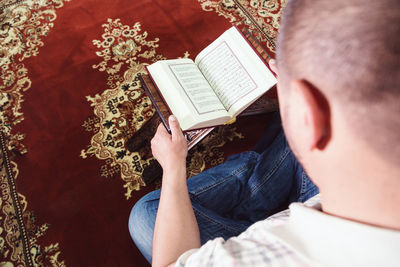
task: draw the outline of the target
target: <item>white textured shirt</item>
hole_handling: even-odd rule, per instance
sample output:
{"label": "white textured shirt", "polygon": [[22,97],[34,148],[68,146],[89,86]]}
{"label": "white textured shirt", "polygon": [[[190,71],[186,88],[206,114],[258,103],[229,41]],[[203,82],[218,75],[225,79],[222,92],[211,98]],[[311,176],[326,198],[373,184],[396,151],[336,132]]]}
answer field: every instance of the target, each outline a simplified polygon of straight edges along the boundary
{"label": "white textured shirt", "polygon": [[228,239],[218,238],[209,241],[200,248],[190,250],[181,255],[175,266],[306,266],[400,266],[400,231],[391,230],[354,222],[326,214],[321,212],[319,194],[304,203],[292,203],[289,208],[251,226],[239,236]]}

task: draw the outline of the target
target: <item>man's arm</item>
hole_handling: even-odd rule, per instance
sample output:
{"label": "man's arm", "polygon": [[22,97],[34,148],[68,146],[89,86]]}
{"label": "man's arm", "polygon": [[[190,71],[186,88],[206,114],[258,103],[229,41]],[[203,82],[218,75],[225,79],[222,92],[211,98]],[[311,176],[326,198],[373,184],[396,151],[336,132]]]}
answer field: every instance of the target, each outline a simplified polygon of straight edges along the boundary
{"label": "man's arm", "polygon": [[153,156],[158,160],[163,169],[162,187],[160,200],[156,219],[153,242],[153,266],[166,266],[176,261],[181,254],[186,251],[193,248],[198,248],[201,246],[198,225],[191,205],[186,182],[186,167],[187,145],[186,141],[180,129],[179,124],[175,117],[171,116],[169,120],[172,136],[168,133],[161,123],[151,143]]}

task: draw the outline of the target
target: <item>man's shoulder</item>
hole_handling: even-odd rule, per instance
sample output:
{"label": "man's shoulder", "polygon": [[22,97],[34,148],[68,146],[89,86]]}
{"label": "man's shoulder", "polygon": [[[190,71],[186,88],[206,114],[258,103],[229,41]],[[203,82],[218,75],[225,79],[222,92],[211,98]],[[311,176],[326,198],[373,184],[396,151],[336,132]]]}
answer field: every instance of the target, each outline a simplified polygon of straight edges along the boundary
{"label": "man's shoulder", "polygon": [[[255,223],[240,235],[226,240],[222,238],[218,238],[209,241],[199,249],[192,250],[187,252],[180,257],[176,266],[202,266],[207,264],[211,266],[227,266],[234,265],[238,266],[257,265],[266,265],[270,264],[286,266],[291,266],[308,265],[307,260],[302,257],[290,246],[290,242],[285,242],[278,233],[288,230],[290,214],[290,210],[287,209],[273,215],[264,220]],[[313,198],[302,204],[308,207],[312,207],[319,204],[319,196]]]}

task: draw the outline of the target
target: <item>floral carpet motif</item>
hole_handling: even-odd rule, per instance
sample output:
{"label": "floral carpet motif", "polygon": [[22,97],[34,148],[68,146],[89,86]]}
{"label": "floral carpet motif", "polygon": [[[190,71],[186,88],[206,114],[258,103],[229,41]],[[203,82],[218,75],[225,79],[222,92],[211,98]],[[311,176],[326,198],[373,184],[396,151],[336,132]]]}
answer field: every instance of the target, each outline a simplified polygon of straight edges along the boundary
{"label": "floral carpet motif", "polygon": [[7,0],[0,3],[0,64],[1,68],[0,83],[0,123],[1,141],[0,184],[1,188],[0,195],[0,266],[64,266],[64,262],[58,260],[59,252],[58,243],[43,247],[38,244],[38,240],[44,235],[49,226],[47,223],[40,226],[35,225],[36,218],[33,212],[27,211],[28,203],[25,197],[17,192],[14,181],[18,175],[18,167],[16,163],[10,160],[8,154],[10,150],[23,154],[27,152],[26,147],[21,143],[25,134],[11,133],[13,127],[24,119],[21,105],[24,100],[23,93],[31,87],[31,81],[28,76],[29,71],[23,62],[28,58],[38,56],[39,48],[44,45],[42,38],[48,34],[53,26],[53,22],[56,18],[56,9],[61,8],[67,0],[35,1],[36,0],[18,1]]}
{"label": "floral carpet motif", "polygon": [[94,69],[106,72],[108,76],[107,85],[110,89],[105,90],[101,95],[97,94],[93,97],[87,96],[88,100],[94,108],[94,116],[88,118],[82,125],[86,130],[94,133],[91,139],[91,144],[81,152],[81,157],[95,156],[101,160],[106,160],[106,164],[101,167],[101,175],[107,177],[120,173],[122,179],[125,183],[126,193],[126,199],[130,198],[133,190],[137,190],[144,184],[140,177],[143,170],[149,163],[149,159],[144,161],[138,152],[129,152],[125,147],[126,142],[148,120],[152,117],[155,112],[150,100],[145,95],[140,87],[137,75],[146,72],[143,64],[138,62],[143,61],[152,62],[165,58],[161,55],[157,55],[156,51],[158,39],[147,41],[147,32],[142,32],[140,22],[135,23],[132,27],[122,24],[119,19],[113,20],[109,19],[107,24],[103,24],[104,32],[101,40],[94,40],[93,44],[100,50],[96,53],[103,61],[93,66]]}
{"label": "floral carpet motif", "polygon": [[10,160],[6,147],[5,136],[1,132],[0,141],[0,188],[2,188],[0,202],[0,266],[10,267],[13,266],[65,266],[65,263],[59,259],[60,253],[59,244],[57,243],[46,246],[41,246],[37,243],[49,228],[50,224],[36,225],[36,217],[33,212],[27,210],[28,203],[24,196],[16,192],[15,187],[15,180],[18,176],[18,167],[16,163]]}
{"label": "floral carpet motif", "polygon": [[286,3],[286,0],[206,0],[198,0],[205,11],[214,11],[220,16],[227,18],[231,23],[238,26],[241,25],[248,27],[252,34],[273,53],[275,52],[275,41],[277,36],[281,14]]}
{"label": "floral carpet motif", "polygon": [[9,149],[17,150],[20,153],[25,153],[26,149],[21,142],[24,136],[22,133],[11,134],[12,127],[20,122],[24,119],[21,109],[21,104],[23,101],[23,92],[27,90],[31,87],[31,81],[28,76],[28,70],[23,63],[25,59],[38,55],[40,47],[44,45],[42,38],[48,34],[54,25],[53,22],[56,18],[56,9],[61,7],[70,0],[62,0],[40,1],[39,0],[15,1],[8,0],[0,3],[0,41],[0,64],[1,68],[0,91],[0,129],[7,135],[7,145]]}

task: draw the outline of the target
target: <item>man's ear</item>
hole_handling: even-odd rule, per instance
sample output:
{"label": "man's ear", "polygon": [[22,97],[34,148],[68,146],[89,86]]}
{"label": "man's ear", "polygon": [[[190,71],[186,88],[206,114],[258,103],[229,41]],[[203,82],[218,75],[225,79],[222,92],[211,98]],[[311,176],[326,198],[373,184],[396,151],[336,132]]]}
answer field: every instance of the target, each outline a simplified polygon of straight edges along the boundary
{"label": "man's ear", "polygon": [[296,80],[292,82],[292,87],[299,100],[300,108],[299,112],[304,113],[300,117],[303,121],[301,122],[305,129],[307,146],[309,150],[317,149],[322,150],[326,147],[331,137],[331,118],[329,102],[327,100],[325,96],[321,91],[306,80]]}

